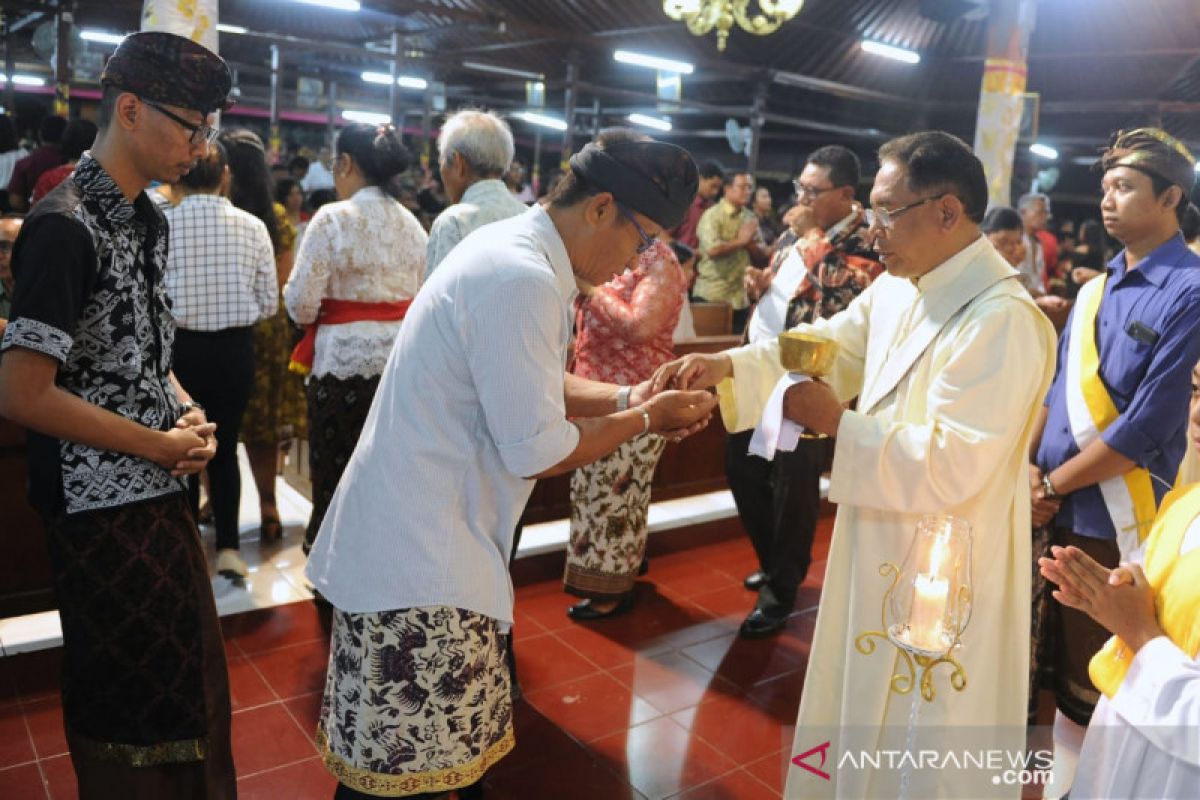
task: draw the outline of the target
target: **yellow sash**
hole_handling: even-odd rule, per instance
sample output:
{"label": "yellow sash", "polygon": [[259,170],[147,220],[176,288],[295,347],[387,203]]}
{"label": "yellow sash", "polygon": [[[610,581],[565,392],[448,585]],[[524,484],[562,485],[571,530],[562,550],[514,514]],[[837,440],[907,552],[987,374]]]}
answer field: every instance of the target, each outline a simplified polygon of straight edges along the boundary
{"label": "yellow sash", "polygon": [[[1200,652],[1200,548],[1180,556],[1180,548],[1188,528],[1200,513],[1200,484],[1193,484],[1173,491],[1164,498],[1162,508],[1146,544],[1144,571],[1155,592],[1155,609],[1159,625],[1171,641],[1194,659]],[[1114,635],[1092,659],[1089,666],[1089,674],[1096,687],[1111,699],[1122,683],[1134,656],[1128,646]]]}
{"label": "yellow sash", "polygon": [[[1068,374],[1066,388],[1068,412],[1075,441],[1081,451],[1118,418],[1119,413],[1100,376],[1100,364],[1096,335],[1096,323],[1108,275],[1102,275],[1082,286],[1078,297],[1067,356]],[[1126,555],[1145,537],[1153,523],[1157,506],[1150,474],[1144,467],[1136,467],[1123,475],[1100,483],[1099,487],[1116,532],[1122,555]]]}

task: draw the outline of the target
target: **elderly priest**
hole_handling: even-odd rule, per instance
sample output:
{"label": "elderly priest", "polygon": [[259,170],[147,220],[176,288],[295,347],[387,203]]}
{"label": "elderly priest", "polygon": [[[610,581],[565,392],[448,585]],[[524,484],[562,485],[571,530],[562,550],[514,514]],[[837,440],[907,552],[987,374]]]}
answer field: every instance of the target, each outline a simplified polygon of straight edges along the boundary
{"label": "elderly priest", "polygon": [[[795,384],[784,395],[783,415],[809,429],[836,436],[830,499],[839,505],[799,715],[787,797],[1019,797],[1021,787],[997,785],[994,770],[965,768],[962,750],[1001,752],[1004,759],[1020,758],[1024,752],[1030,579],[1030,507],[1026,461],[1033,416],[1053,373],[1054,332],[1010,267],[979,231],[988,195],[982,165],[965,144],[944,132],[923,132],[888,141],[879,152],[881,166],[872,192],[874,245],[887,271],[843,312],[797,329],[833,339],[841,346],[829,380]],[[930,672],[936,695],[926,702],[914,687],[907,695],[892,692],[894,672],[907,672],[895,648],[886,642],[867,655],[854,646],[860,634],[878,629],[889,581],[880,575],[881,563],[902,564],[922,514],[952,514],[972,524],[973,607],[955,657],[967,676],[962,692],[952,688],[946,664]],[[731,431],[758,424],[768,397],[784,373],[776,340],[719,354],[690,356],[663,368],[654,381],[692,388],[719,384],[722,412]],[[897,746],[903,751],[933,750],[934,757],[919,763],[878,758],[879,751]],[[855,397],[857,411],[843,409]]]}

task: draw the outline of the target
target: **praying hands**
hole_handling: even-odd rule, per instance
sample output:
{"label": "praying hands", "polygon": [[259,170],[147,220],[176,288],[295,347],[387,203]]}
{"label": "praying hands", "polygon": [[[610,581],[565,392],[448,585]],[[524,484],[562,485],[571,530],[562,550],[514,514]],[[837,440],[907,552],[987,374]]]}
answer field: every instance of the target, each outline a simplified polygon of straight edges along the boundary
{"label": "praying hands", "polygon": [[1125,563],[1109,571],[1077,547],[1051,547],[1053,558],[1039,558],[1040,574],[1060,588],[1051,595],[1063,605],[1085,612],[1105,628],[1119,637],[1135,654],[1147,642],[1164,634],[1156,618],[1154,592],[1140,566],[1135,563]]}

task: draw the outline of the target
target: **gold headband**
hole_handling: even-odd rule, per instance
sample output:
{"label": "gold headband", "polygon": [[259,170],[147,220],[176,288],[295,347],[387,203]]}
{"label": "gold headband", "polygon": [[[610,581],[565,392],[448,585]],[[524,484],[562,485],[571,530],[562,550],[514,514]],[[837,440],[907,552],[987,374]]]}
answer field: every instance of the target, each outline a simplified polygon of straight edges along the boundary
{"label": "gold headband", "polygon": [[1170,148],[1193,164],[1195,159],[1185,145],[1180,140],[1161,129],[1147,127],[1125,132],[1119,132],[1115,138],[1113,148],[1123,147],[1122,141],[1129,137],[1141,135],[1150,136]]}

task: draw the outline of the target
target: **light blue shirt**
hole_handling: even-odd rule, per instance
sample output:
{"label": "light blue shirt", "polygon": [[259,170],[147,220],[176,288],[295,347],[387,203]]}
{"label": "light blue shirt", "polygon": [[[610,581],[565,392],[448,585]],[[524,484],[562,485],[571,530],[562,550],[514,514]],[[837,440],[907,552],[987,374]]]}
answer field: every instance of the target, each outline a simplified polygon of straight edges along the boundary
{"label": "light blue shirt", "polygon": [[507,565],[515,527],[534,485],[531,477],[564,460],[577,446],[581,432],[566,419],[564,377],[576,284],[564,244],[547,212],[538,207],[467,236],[421,289],[401,327],[355,450],[338,485],[309,558],[306,575],[331,604],[344,611],[362,613],[441,605],[473,611],[511,624],[514,597]]}
{"label": "light blue shirt", "polygon": [[431,228],[426,248],[426,280],[453,248],[469,234],[478,228],[490,223],[520,215],[528,211],[528,207],[514,196],[503,182],[497,179],[485,179],[477,182],[468,187],[459,202],[445,209],[436,219]]}

